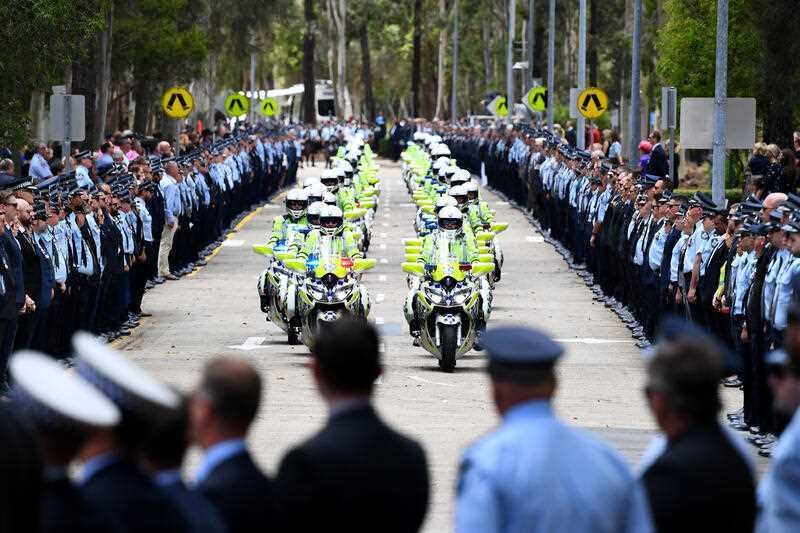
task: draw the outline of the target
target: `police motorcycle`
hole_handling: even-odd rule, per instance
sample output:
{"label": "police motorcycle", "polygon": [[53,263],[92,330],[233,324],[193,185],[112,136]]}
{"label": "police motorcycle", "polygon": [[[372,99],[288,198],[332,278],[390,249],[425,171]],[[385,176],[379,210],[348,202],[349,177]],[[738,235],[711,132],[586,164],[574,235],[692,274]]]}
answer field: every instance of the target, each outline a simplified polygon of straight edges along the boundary
{"label": "police motorcycle", "polygon": [[287,334],[288,344],[294,345],[299,343],[299,324],[296,318],[295,299],[297,286],[301,279],[301,274],[288,267],[286,262],[295,258],[298,249],[305,239],[306,234],[318,224],[319,213],[322,206],[318,201],[307,208],[307,198],[304,190],[295,189],[288,191],[286,200],[287,214],[276,217],[273,226],[273,232],[267,244],[258,244],[253,246],[253,251],[267,258],[266,267],[259,276],[257,288],[261,304],[261,309],[266,315],[266,320],[272,322]]}
{"label": "police motorcycle", "polygon": [[[327,191],[323,198],[323,202],[333,205],[337,205],[344,213],[348,226],[356,240],[359,250],[366,253],[368,249],[370,236],[365,218],[367,210],[357,206],[351,190],[343,187],[346,173],[342,167],[325,170],[321,178],[322,185],[326,187]],[[335,198],[335,204],[330,200]]]}
{"label": "police motorcycle", "polygon": [[454,175],[456,185],[450,189],[450,193],[456,200],[474,234],[479,237],[485,247],[484,252],[494,255],[495,270],[488,278],[492,285],[501,280],[501,274],[504,258],[498,235],[508,228],[508,223],[498,223],[494,221],[495,214],[486,203],[479,200],[477,184],[471,181],[462,184]]}
{"label": "police motorcycle", "polygon": [[300,339],[307,347],[312,348],[318,331],[347,314],[367,317],[370,311],[369,291],[361,284],[362,273],[374,267],[375,259],[364,259],[358,250],[352,237],[345,228],[343,213],[338,206],[326,206],[321,209],[318,229],[310,233],[303,248],[297,257],[286,261],[287,267],[299,275],[296,295],[298,324]]}
{"label": "police motorcycle", "polygon": [[458,357],[475,347],[488,319],[491,309],[491,294],[482,288],[480,279],[494,270],[494,263],[482,261],[489,258],[465,251],[468,246],[465,239],[457,237],[464,220],[458,208],[450,206],[441,210],[439,214],[440,231],[427,237],[428,250],[417,256],[408,256],[402,266],[403,271],[415,278],[406,301],[404,310],[415,345],[421,346],[438,359],[439,367],[446,372],[454,371]]}

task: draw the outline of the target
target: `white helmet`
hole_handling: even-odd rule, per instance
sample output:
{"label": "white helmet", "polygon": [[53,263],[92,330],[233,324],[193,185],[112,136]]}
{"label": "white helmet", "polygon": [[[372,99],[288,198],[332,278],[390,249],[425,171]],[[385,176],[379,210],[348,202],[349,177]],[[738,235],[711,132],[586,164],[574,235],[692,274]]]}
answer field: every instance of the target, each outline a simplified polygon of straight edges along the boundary
{"label": "white helmet", "polygon": [[297,220],[305,215],[308,204],[308,200],[305,190],[296,188],[289,191],[287,194],[285,202],[286,208],[288,213],[292,219]]}
{"label": "white helmet", "polygon": [[434,136],[431,136],[432,141],[430,142],[435,143],[441,143],[442,141],[442,140],[441,136],[437,135],[432,135]]}
{"label": "white helmet", "polygon": [[320,216],[322,211],[327,205],[320,201],[315,202],[310,204],[307,211],[308,222],[310,227],[314,229],[318,229],[320,222]]}
{"label": "white helmet", "polygon": [[333,193],[326,191],[323,196],[323,202],[328,205],[333,206],[337,206],[338,202],[337,198]]}
{"label": "white helmet", "polygon": [[415,141],[424,141],[427,135],[427,134],[421,131],[417,131],[413,133],[412,139]]}
{"label": "white helmet", "polygon": [[320,232],[325,235],[331,236],[339,234],[343,231],[344,225],[344,219],[342,211],[338,206],[327,206],[320,212]]}
{"label": "white helmet", "polygon": [[449,166],[451,162],[450,158],[446,156],[441,156],[436,158],[432,165],[432,168],[437,171],[444,167]]}
{"label": "white helmet", "polygon": [[315,184],[320,184],[320,178],[317,176],[311,176],[303,178],[303,188],[307,188]]}
{"label": "white helmet", "polygon": [[439,156],[450,156],[451,154],[450,150],[448,146],[444,144],[439,143],[432,146],[431,149],[431,156],[435,158]]}
{"label": "white helmet", "polygon": [[340,184],[341,179],[344,175],[344,171],[340,171],[339,169],[334,168],[325,170],[321,178],[322,184],[327,188],[329,192],[335,193],[338,189]]}
{"label": "white helmet", "polygon": [[336,169],[340,169],[344,172],[343,183],[345,186],[349,186],[351,182],[352,178],[354,172],[352,164],[347,160],[340,160],[337,165]]}
{"label": "white helmet", "polygon": [[448,194],[456,200],[458,204],[459,208],[464,209],[467,205],[467,191],[463,185],[452,186],[448,191]]}
{"label": "white helmet", "polygon": [[468,204],[476,204],[479,200],[479,188],[477,184],[473,181],[467,181],[463,186],[467,193]]}
{"label": "white helmet", "polygon": [[450,185],[459,185],[467,183],[471,180],[471,175],[469,171],[455,167],[451,167],[452,175],[450,179]]}
{"label": "white helmet", "polygon": [[454,206],[448,206],[441,209],[437,215],[437,219],[439,230],[445,234],[449,239],[453,239],[459,236],[463,233],[463,216],[460,210]]}
{"label": "white helmet", "polygon": [[306,192],[309,205],[315,202],[322,201],[323,195],[327,192],[327,188],[322,184],[317,182],[305,187],[304,189]]}
{"label": "white helmet", "polygon": [[452,207],[457,207],[457,201],[452,196],[446,195],[442,195],[436,202],[434,209],[435,213],[438,213],[442,209],[449,206]]}

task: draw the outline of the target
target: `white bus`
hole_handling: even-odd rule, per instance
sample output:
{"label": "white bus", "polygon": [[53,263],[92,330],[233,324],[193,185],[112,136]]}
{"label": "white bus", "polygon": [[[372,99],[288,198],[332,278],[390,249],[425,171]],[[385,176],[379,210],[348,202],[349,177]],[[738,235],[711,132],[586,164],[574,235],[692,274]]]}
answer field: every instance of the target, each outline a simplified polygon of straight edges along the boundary
{"label": "white bus", "polygon": [[[285,89],[276,89],[267,91],[267,96],[275,98],[281,106],[281,113],[287,120],[295,123],[302,122],[303,112],[304,84],[297,84]],[[315,88],[315,101],[316,119],[318,123],[336,117],[335,97],[333,86],[331,80],[317,80]]]}

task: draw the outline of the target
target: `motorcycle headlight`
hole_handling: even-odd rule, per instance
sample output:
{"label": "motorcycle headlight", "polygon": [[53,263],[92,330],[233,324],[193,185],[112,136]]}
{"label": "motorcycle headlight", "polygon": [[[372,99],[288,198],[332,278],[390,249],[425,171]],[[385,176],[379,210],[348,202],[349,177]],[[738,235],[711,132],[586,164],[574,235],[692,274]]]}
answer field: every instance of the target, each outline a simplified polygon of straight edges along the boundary
{"label": "motorcycle headlight", "polygon": [[334,293],[334,295],[337,301],[341,301],[346,299],[350,294],[353,290],[354,284],[355,283],[349,282],[336,287]]}
{"label": "motorcycle headlight", "polygon": [[455,303],[460,305],[467,301],[471,295],[473,291],[473,286],[467,283],[461,282],[456,285],[451,294]]}
{"label": "motorcycle headlight", "polygon": [[429,283],[426,288],[426,294],[429,300],[437,304],[441,303],[444,300],[445,292],[441,286],[437,283]]}

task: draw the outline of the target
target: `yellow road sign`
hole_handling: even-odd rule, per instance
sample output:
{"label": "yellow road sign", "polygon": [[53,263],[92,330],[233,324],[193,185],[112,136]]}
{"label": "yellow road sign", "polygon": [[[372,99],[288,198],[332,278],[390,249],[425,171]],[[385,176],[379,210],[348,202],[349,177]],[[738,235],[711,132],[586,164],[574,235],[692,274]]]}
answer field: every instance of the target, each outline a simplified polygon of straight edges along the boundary
{"label": "yellow road sign", "polygon": [[496,96],[487,106],[490,113],[491,113],[497,117],[503,118],[508,116],[508,110],[505,96]]}
{"label": "yellow road sign", "polygon": [[192,95],[185,87],[179,86],[173,86],[166,90],[162,98],[162,107],[164,112],[168,117],[177,119],[186,118],[191,112],[194,104]]}
{"label": "yellow road sign", "polygon": [[249,99],[245,96],[238,93],[232,93],[226,98],[224,106],[225,113],[232,117],[240,117],[247,114],[249,109]]}
{"label": "yellow road sign", "polygon": [[544,87],[533,87],[528,92],[524,100],[528,108],[532,111],[545,111],[546,107],[547,93],[547,89]]}
{"label": "yellow road sign", "polygon": [[280,109],[278,102],[275,98],[267,97],[262,100],[260,104],[260,110],[263,115],[267,117],[273,117],[277,115]]}
{"label": "yellow road sign", "polygon": [[605,113],[608,107],[608,96],[603,90],[597,87],[588,87],[579,94],[576,103],[576,107],[581,114],[585,117],[591,119],[599,117]]}

